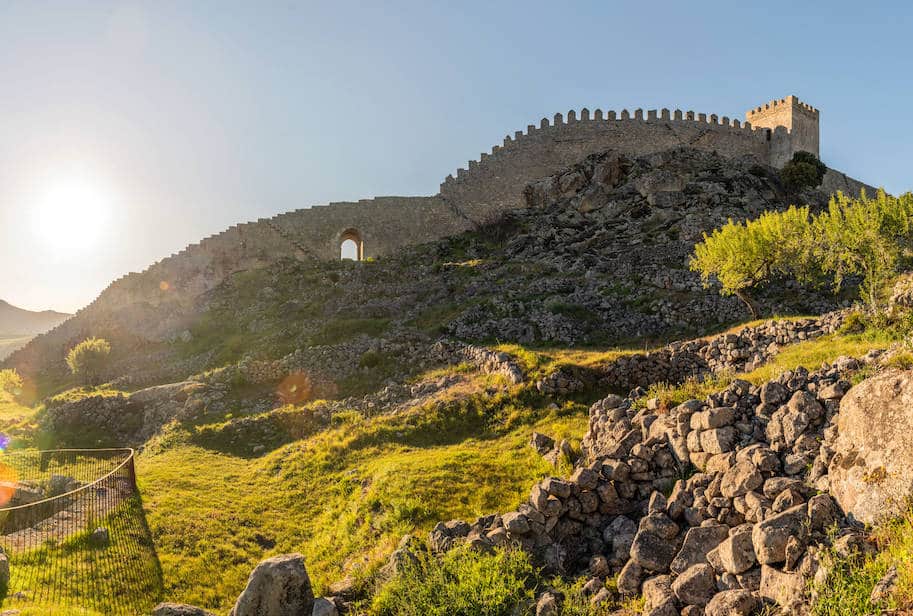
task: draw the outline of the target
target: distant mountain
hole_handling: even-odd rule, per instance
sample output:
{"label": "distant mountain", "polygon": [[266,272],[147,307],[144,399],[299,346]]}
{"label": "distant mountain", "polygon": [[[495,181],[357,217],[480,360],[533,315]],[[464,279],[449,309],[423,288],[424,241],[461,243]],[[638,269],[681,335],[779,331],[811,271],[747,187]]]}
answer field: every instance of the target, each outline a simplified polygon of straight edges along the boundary
{"label": "distant mountain", "polygon": [[0,337],[10,337],[33,336],[50,330],[73,315],[49,310],[39,312],[22,309],[14,306],[0,299]]}

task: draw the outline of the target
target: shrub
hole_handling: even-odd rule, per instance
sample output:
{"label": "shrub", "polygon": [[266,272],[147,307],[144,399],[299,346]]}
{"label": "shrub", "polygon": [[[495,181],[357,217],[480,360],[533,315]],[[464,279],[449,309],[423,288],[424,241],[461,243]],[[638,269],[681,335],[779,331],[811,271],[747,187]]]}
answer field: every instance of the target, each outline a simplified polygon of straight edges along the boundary
{"label": "shrub", "polygon": [[703,241],[697,244],[690,265],[691,270],[699,272],[705,285],[709,285],[711,278],[719,280],[722,295],[735,295],[745,303],[752,316],[756,317],[756,309],[749,295],[750,290],[777,277],[802,275],[810,242],[809,233],[810,223],[809,208],[792,206],[784,212],[772,211],[764,212],[758,218],[739,223],[730,219],[727,224],[709,234],[704,234]]}
{"label": "shrub", "polygon": [[488,554],[473,552],[465,548],[456,548],[439,557],[422,553],[415,562],[407,563],[396,577],[380,589],[373,602],[371,613],[383,616],[505,616],[524,612],[532,604],[537,575],[525,554],[518,550],[501,549]]}
{"label": "shrub", "polygon": [[813,153],[801,151],[795,153],[792,158],[783,168],[780,173],[781,179],[789,190],[797,190],[808,187],[813,188],[820,185],[827,170],[826,166]]}
{"label": "shrub", "polygon": [[0,391],[2,391],[15,396],[21,392],[23,386],[23,382],[21,377],[15,369],[5,369],[0,371]]}
{"label": "shrub", "polygon": [[91,337],[78,344],[69,351],[66,360],[71,372],[85,383],[91,385],[100,384],[102,375],[107,363],[111,350],[110,344],[104,339]]}

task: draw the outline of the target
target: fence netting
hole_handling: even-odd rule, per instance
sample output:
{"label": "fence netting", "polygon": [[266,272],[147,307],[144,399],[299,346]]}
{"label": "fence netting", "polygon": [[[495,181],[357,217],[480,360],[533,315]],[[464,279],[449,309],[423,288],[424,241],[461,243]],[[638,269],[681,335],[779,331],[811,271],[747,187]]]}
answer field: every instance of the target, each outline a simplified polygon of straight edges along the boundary
{"label": "fence netting", "polygon": [[57,614],[65,607],[69,613],[130,614],[147,613],[162,594],[161,572],[136,485],[133,449],[70,449],[49,451],[19,451],[0,455],[0,542],[4,555],[0,557],[0,583],[5,582],[3,608],[29,607]]}

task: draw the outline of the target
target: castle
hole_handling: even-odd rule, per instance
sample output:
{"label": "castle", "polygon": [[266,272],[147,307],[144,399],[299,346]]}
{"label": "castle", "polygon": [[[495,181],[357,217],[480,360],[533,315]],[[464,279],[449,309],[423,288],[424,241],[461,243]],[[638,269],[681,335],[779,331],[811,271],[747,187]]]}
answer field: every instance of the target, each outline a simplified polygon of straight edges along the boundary
{"label": "castle", "polygon": [[[529,182],[546,177],[597,152],[614,149],[635,157],[681,146],[717,152],[726,156],[753,156],[758,162],[781,168],[796,151],[805,150],[819,155],[819,111],[791,95],[747,111],[744,122],[724,116],[676,110],[591,111],[560,113],[517,132],[444,180],[437,195],[425,197],[384,197],[305,208],[229,228],[155,264],[142,273],[131,273],[114,282],[91,304],[81,311],[141,306],[150,311],[167,306],[180,314],[202,293],[214,287],[233,272],[261,267],[280,258],[340,259],[342,242],[355,241],[358,259],[387,255],[405,246],[430,241],[468,230],[505,210],[523,206],[522,190]],[[865,185],[829,168],[823,183],[824,190],[857,194]]]}

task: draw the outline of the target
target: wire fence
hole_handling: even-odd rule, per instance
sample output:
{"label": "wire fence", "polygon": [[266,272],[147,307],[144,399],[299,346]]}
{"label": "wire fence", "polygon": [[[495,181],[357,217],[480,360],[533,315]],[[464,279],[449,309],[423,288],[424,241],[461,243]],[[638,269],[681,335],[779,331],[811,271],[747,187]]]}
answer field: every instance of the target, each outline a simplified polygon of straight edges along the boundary
{"label": "wire fence", "polygon": [[0,583],[5,582],[4,608],[38,607],[54,612],[64,606],[88,614],[140,614],[148,612],[162,594],[162,574],[137,490],[133,449],[64,450],[12,452],[0,457],[0,539],[6,562],[0,556]]}

